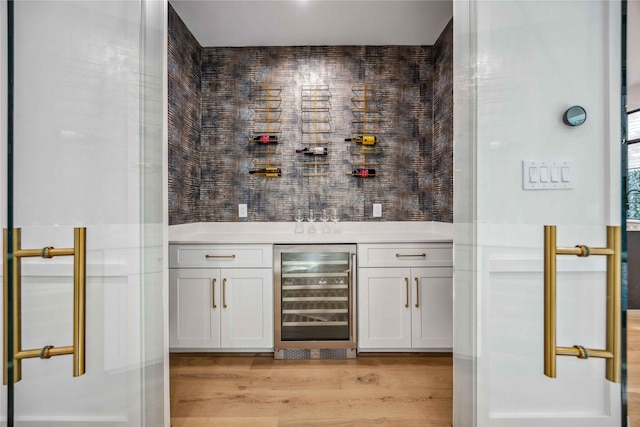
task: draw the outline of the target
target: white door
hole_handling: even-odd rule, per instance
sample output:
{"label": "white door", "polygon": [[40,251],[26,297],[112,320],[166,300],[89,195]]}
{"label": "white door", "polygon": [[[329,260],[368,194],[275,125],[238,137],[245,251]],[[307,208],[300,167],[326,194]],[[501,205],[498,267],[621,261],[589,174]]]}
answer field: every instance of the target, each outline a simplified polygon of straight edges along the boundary
{"label": "white door", "polygon": [[453,314],[453,297],[452,274],[450,268],[411,268],[412,301],[412,347],[418,349],[436,349],[449,350],[453,347],[452,338]]}
{"label": "white door", "polygon": [[227,348],[243,348],[266,349],[273,348],[273,273],[271,269],[232,268],[221,270],[222,282],[221,346]]}
{"label": "white door", "polygon": [[169,269],[169,344],[171,349],[184,348],[194,348],[213,349],[220,348],[220,325],[222,305],[220,288],[221,289],[220,269],[207,269],[192,268],[188,269]]}
{"label": "white door", "polygon": [[[152,1],[2,1],[0,7],[2,146],[2,221],[7,233],[9,259],[21,259],[22,269],[14,272],[4,259],[6,290],[18,303],[4,302],[8,331],[5,342],[10,382],[2,388],[2,422],[12,426],[162,426],[165,422],[166,359],[163,299],[164,263],[163,239],[165,219],[163,204],[164,96],[165,4]],[[74,256],[62,255],[70,248]]]}
{"label": "white door", "polygon": [[221,342],[222,348],[240,348],[271,349],[273,344],[273,274],[271,269],[221,269],[222,283]]}
{"label": "white door", "polygon": [[[606,264],[603,256],[557,255],[556,319],[548,319],[556,334],[556,346],[570,348],[567,352],[586,356],[580,348],[591,349],[589,359],[558,354],[555,379],[545,374],[545,336],[552,341],[545,325],[544,225],[557,225],[557,247],[581,245],[597,248],[607,247],[606,227],[620,225],[621,9],[620,1],[485,1],[463,0],[454,2],[454,214],[455,241],[454,246],[454,426],[573,427],[612,427],[621,425],[621,384],[607,378],[606,361],[595,351],[617,346],[607,345],[607,302],[616,300],[606,295]],[[587,115],[584,124],[572,127],[563,122],[563,113],[575,104],[585,108]],[[552,168],[559,164],[569,167],[557,176]],[[537,189],[524,189],[524,183],[536,184]]]}
{"label": "white door", "polygon": [[411,269],[407,268],[359,268],[358,287],[358,342],[359,348],[374,349],[397,348],[411,348]]}

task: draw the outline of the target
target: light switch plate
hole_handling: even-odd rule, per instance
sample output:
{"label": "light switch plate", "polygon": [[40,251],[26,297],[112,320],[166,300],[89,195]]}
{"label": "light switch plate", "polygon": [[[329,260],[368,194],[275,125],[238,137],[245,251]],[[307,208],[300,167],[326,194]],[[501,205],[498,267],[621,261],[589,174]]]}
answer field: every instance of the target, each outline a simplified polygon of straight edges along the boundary
{"label": "light switch plate", "polygon": [[575,187],[576,168],[574,160],[559,160],[529,161],[522,161],[522,181],[524,190],[552,190],[571,189]]}
{"label": "light switch plate", "polygon": [[373,217],[382,217],[382,205],[378,203],[374,203],[373,206]]}
{"label": "light switch plate", "polygon": [[246,218],[247,216],[247,204],[239,204],[238,207],[238,214],[239,218]]}

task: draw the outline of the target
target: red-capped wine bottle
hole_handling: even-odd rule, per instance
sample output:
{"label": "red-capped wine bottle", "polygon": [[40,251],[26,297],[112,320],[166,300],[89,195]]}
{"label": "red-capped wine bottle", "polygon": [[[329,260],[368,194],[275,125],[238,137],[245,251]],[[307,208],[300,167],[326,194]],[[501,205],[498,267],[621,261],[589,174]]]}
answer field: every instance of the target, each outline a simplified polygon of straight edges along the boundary
{"label": "red-capped wine bottle", "polygon": [[252,141],[264,144],[275,143],[279,142],[278,141],[278,136],[276,135],[259,135],[252,138],[251,139]]}
{"label": "red-capped wine bottle", "polygon": [[365,178],[372,177],[376,176],[376,172],[375,169],[371,169],[362,168],[358,169],[354,169],[350,174],[353,176]]}

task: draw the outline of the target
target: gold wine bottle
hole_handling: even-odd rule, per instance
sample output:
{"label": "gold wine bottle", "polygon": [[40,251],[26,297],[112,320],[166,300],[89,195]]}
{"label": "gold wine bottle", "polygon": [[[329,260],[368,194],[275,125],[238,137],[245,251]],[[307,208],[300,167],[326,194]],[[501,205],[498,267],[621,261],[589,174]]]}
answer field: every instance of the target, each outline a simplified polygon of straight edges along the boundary
{"label": "gold wine bottle", "polygon": [[250,170],[248,174],[252,174],[263,175],[267,177],[280,177],[281,175],[281,169],[279,168],[272,167],[268,167],[266,168],[255,170]]}
{"label": "gold wine bottle", "polygon": [[346,138],[345,141],[348,142],[353,142],[358,144],[367,145],[373,145],[375,144],[377,140],[376,136],[370,135],[363,135],[358,137],[350,138]]}

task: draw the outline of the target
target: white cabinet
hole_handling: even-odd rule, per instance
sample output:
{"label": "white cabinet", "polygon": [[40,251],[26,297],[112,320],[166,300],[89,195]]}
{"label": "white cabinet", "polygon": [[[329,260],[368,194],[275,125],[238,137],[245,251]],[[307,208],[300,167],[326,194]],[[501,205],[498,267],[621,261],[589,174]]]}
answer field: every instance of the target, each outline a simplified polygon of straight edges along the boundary
{"label": "white cabinet", "polygon": [[169,306],[170,349],[180,351],[201,350],[212,351],[273,350],[273,294],[272,245],[239,245],[235,246],[199,245],[170,245],[170,285]]}
{"label": "white cabinet", "polygon": [[220,348],[220,300],[219,283],[220,271],[204,269],[170,269],[169,273],[170,305],[169,309],[170,349],[183,347],[190,348]]}
{"label": "white cabinet", "polygon": [[435,244],[399,244],[387,245],[383,244],[359,245],[358,252],[359,265],[358,296],[358,347],[360,351],[449,351],[452,347],[452,277],[451,244],[447,243]]}

